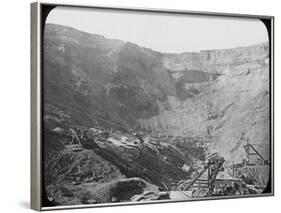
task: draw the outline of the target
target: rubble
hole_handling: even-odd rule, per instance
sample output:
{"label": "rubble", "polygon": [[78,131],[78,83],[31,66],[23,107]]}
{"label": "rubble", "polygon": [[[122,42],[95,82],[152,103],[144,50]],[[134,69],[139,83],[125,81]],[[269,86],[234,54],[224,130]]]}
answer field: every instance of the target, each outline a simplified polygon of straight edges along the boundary
{"label": "rubble", "polygon": [[[201,138],[175,137],[155,137],[145,133],[145,139],[143,143],[134,144],[134,140],[138,140],[133,133],[125,133],[118,131],[102,129],[96,126],[94,130],[90,130],[86,128],[78,130],[77,137],[81,139],[81,144],[66,144],[64,153],[69,153],[67,150],[75,153],[81,152],[81,156],[85,155],[85,149],[94,150],[99,155],[115,165],[124,173],[128,176],[132,175],[141,177],[144,180],[132,179],[121,179],[111,183],[105,183],[94,186],[95,190],[99,189],[101,194],[106,187],[113,186],[119,188],[124,186],[126,190],[130,185],[132,181],[142,183],[147,181],[154,184],[156,188],[153,191],[144,189],[140,191],[135,191],[125,198],[118,194],[112,195],[106,195],[107,199],[100,200],[96,197],[92,195],[83,195],[81,199],[74,201],[71,197],[64,193],[61,195],[70,203],[80,202],[84,204],[93,203],[105,202],[105,200],[112,202],[118,202],[128,200],[135,202],[168,199],[189,199],[194,197],[215,196],[257,193],[261,192],[259,187],[253,184],[245,183],[245,178],[239,179],[230,176],[224,168],[223,164],[225,160],[216,153],[209,154],[203,162],[195,157],[191,164],[183,159],[187,157],[180,150],[186,151],[188,144],[198,149],[198,140],[201,141]],[[77,165],[78,176],[73,176],[69,182],[62,179],[60,183],[64,183],[65,191],[71,191],[71,187],[79,187],[79,192],[87,185],[105,179],[96,177],[92,172],[86,172],[81,165]],[[181,178],[176,183],[167,181],[161,173],[163,170],[167,175],[167,169],[161,170],[163,166],[161,162],[169,164],[167,168],[173,165],[171,172],[181,171],[183,176],[174,176],[171,180],[175,181],[179,177]],[[55,202],[59,202],[60,198],[54,198],[59,195],[53,195],[49,197]],[[148,158],[154,158],[144,164],[145,154]],[[149,167],[156,163],[161,163],[159,167]],[[141,153],[142,158],[134,158]],[[62,134],[59,132],[53,131],[53,134]],[[175,145],[170,145],[172,140]],[[89,185],[87,188],[94,187]],[[98,188],[103,185],[104,188]],[[156,156],[160,157],[156,160]]]}
{"label": "rubble", "polygon": [[161,200],[170,199],[170,193],[168,192],[156,192],[148,191],[144,191],[143,194],[138,195],[134,195],[131,199],[131,201],[135,202],[140,201],[146,201]]}

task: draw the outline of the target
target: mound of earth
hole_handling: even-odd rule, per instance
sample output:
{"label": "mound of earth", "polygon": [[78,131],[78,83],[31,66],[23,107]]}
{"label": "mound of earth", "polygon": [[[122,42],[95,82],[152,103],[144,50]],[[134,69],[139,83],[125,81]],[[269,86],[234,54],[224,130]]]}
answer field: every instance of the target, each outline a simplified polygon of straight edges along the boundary
{"label": "mound of earth", "polygon": [[58,205],[68,205],[91,204],[102,203],[123,202],[130,201],[133,196],[136,195],[141,194],[146,191],[149,191],[150,193],[159,194],[159,188],[151,184],[144,180],[134,177],[136,178],[122,178],[108,182],[103,182],[99,184],[90,183],[86,183],[78,185],[65,184],[55,185],[51,185],[47,186],[48,196],[50,200]]}

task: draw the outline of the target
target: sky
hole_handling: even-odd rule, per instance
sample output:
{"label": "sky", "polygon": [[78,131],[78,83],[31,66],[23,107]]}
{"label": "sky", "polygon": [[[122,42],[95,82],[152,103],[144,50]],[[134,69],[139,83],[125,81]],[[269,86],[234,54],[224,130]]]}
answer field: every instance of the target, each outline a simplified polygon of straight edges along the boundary
{"label": "sky", "polygon": [[85,32],[103,35],[107,38],[123,40],[138,44],[140,46],[149,48],[157,51],[173,53],[192,52],[203,50],[220,49],[232,48],[244,46],[248,46],[268,41],[267,31],[264,25],[259,19],[251,18],[238,18],[211,16],[179,14],[174,14],[147,12],[123,11],[105,9],[81,8],[77,7],[63,7],[59,6],[52,10],[47,17],[46,23],[51,23],[65,25]]}

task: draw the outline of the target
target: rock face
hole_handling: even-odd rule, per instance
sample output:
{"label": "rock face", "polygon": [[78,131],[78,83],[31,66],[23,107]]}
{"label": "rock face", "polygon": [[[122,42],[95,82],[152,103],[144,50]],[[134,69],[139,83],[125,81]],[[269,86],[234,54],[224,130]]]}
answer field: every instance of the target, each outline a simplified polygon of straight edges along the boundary
{"label": "rock face", "polygon": [[141,127],[155,134],[181,136],[205,135],[213,137],[213,148],[221,152],[229,159],[240,159],[242,140],[248,138],[251,143],[257,144],[268,159],[269,129],[269,67],[268,62],[269,48],[267,43],[253,46],[224,50],[218,50],[202,51],[197,53],[163,54],[128,43],[117,40],[106,39],[102,36],[89,34],[67,27],[48,24],[45,29],[44,38],[44,83],[45,121],[52,126],[63,123],[90,126],[95,122],[116,129],[128,129],[132,127]]}
{"label": "rock face", "polygon": [[[265,158],[269,159],[269,86],[268,43],[248,47],[238,48],[227,50],[202,51],[198,53],[168,54],[164,55],[162,59],[165,66],[169,69],[176,81],[176,85],[180,82],[182,90],[186,96],[168,97],[168,102],[171,108],[167,110],[162,107],[159,114],[149,119],[141,119],[142,127],[151,130],[157,134],[163,134],[166,132],[171,135],[204,135],[213,137],[212,148],[222,154],[227,160],[230,159],[236,161],[243,158],[244,152],[242,145],[245,145],[246,140],[255,145]],[[194,77],[186,77],[190,75]]]}
{"label": "rock face", "polygon": [[[78,124],[86,126],[91,126],[94,122],[98,122],[107,127],[126,129],[137,125],[137,118],[148,118],[159,113],[158,101],[165,101],[167,95],[173,94],[173,81],[170,77],[169,73],[162,63],[160,54],[147,49],[141,48],[134,44],[121,42],[123,41],[105,39],[104,37],[80,32],[71,28],[57,25],[46,24],[44,38],[44,100],[47,104],[45,110],[47,114],[54,107],[66,114],[68,123],[73,124]],[[54,119],[48,119],[53,122]]]}
{"label": "rock face", "polygon": [[[155,189],[152,197],[158,197],[157,190],[162,187],[171,188],[173,182],[190,176],[183,168],[191,168],[195,161],[204,161],[204,146],[211,152],[218,152],[225,158],[227,163],[239,162],[246,156],[243,147],[247,141],[254,145],[265,159],[269,159],[269,48],[267,43],[225,50],[215,50],[177,54],[166,54],[140,47],[132,43],[109,39],[102,36],[85,33],[65,26],[46,24],[44,35],[43,75],[44,123],[44,167],[47,196],[62,204],[74,204],[104,202],[111,202],[135,199],[147,200],[150,195],[145,192],[146,188]],[[103,140],[96,141],[91,151],[83,148],[80,152],[72,152],[64,145],[69,139],[63,130],[75,126],[87,128],[96,125],[119,132],[127,132],[133,129],[140,130],[159,139],[154,145],[138,145],[138,149],[117,147]],[[128,194],[138,194],[140,197],[123,197],[115,194],[124,183],[135,186],[136,182],[142,186],[137,193],[133,192]],[[106,193],[100,199],[93,194],[93,190],[102,190],[102,186]],[[176,143],[175,137],[184,137],[196,142],[196,146],[183,140]],[[127,180],[138,176],[140,179]],[[157,143],[165,141],[161,146]],[[87,193],[81,193],[89,188]]]}

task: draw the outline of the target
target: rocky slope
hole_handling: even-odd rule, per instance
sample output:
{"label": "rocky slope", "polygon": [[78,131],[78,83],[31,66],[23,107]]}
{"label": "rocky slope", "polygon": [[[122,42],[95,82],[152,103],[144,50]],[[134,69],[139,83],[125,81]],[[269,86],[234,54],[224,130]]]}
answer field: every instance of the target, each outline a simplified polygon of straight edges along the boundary
{"label": "rocky slope", "polygon": [[168,102],[171,108],[167,110],[162,107],[159,114],[148,119],[141,119],[142,127],[158,134],[163,134],[166,132],[171,135],[188,135],[212,137],[212,149],[222,154],[226,159],[230,159],[236,161],[246,156],[242,146],[246,144],[246,140],[255,145],[265,158],[269,159],[269,86],[268,43],[248,47],[238,48],[227,50],[202,51],[198,53],[166,54],[162,59],[164,64],[170,71],[176,80],[176,86],[179,82],[182,86],[182,90],[186,96],[168,97]]}
{"label": "rocky slope", "polygon": [[[47,24],[45,28],[44,37],[44,99],[47,104],[45,108],[46,114],[53,113],[54,109],[49,109],[55,107],[66,115],[68,124],[91,126],[94,122],[98,122],[107,127],[127,129],[130,127],[137,125],[137,118],[147,118],[158,114],[159,108],[158,101],[165,101],[167,95],[174,93],[173,88],[173,82],[168,72],[162,63],[160,54],[147,49],[141,48],[134,44],[115,40],[110,40],[98,35],[93,35],[81,32],[71,28],[57,25]],[[49,123],[57,124],[56,120],[49,116]]]}
{"label": "rocky slope", "polygon": [[[174,184],[183,179],[189,178],[193,170],[190,170],[194,164],[194,160],[200,161],[204,161],[204,150],[194,146],[193,143],[188,143],[180,144],[176,141],[172,144],[162,141],[158,143],[152,143],[146,142],[135,145],[120,143],[115,143],[104,138],[99,138],[93,137],[82,143],[82,148],[79,144],[70,145],[67,143],[69,135],[62,132],[44,130],[44,184],[46,188],[46,196],[48,200],[57,205],[63,205],[112,202],[130,201],[134,195],[139,195],[143,200],[148,199],[146,195],[142,195],[146,191],[153,192],[153,199],[162,199],[162,194],[166,200],[168,195],[159,192],[167,189],[171,190]],[[123,134],[117,132],[114,134]]]}
{"label": "rocky slope", "polygon": [[240,159],[241,147],[242,140],[248,138],[250,143],[257,144],[259,150],[268,158],[269,128],[269,88],[268,43],[247,47],[240,47],[235,49],[202,51],[197,53],[163,54],[143,48],[131,43],[107,39],[102,36],[89,34],[67,27],[48,24],[45,29],[44,38],[44,80],[45,120],[48,125],[55,126],[62,123],[89,126],[96,122],[108,127],[116,129],[128,129],[132,127],[141,127],[155,134],[182,135],[192,136],[205,135],[213,137],[213,148],[221,152],[228,158]]}
{"label": "rocky slope", "polygon": [[[268,43],[225,50],[213,50],[194,53],[170,54],[159,53],[128,42],[108,39],[102,36],[85,33],[65,26],[46,24],[44,35],[43,85],[44,101],[44,165],[46,192],[48,197],[62,204],[74,204],[102,202],[110,202],[114,196],[119,201],[132,199],[113,194],[125,184],[142,185],[138,193],[142,194],[148,188],[158,191],[166,187],[171,188],[174,182],[189,177],[190,173],[183,168],[191,168],[198,162],[202,162],[208,152],[217,152],[226,159],[226,163],[239,162],[246,156],[243,147],[247,141],[255,146],[265,159],[269,159],[269,52]],[[81,152],[73,152],[64,145],[70,138],[53,130],[58,127],[67,130],[71,127],[88,128],[96,125],[107,130],[124,133],[135,129],[157,139],[154,145],[139,145],[137,149],[120,147],[103,140],[95,141],[95,146],[91,148],[84,147]],[[100,200],[93,192],[104,188],[104,194]],[[81,193],[89,188],[87,193]],[[135,177],[140,179],[129,180]]]}

